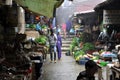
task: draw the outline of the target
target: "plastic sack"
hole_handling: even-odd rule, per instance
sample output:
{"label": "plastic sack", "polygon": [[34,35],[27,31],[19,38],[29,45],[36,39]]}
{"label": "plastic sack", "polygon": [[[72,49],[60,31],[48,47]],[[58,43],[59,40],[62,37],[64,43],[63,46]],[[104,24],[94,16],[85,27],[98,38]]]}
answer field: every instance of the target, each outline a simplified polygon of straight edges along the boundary
{"label": "plastic sack", "polygon": [[75,31],[72,27],[70,30],[70,33],[75,33]]}

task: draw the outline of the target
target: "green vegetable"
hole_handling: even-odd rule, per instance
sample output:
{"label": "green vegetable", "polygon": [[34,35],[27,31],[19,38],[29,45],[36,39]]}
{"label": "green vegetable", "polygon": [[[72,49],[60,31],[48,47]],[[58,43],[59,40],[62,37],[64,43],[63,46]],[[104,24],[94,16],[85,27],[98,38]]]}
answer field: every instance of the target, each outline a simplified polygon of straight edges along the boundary
{"label": "green vegetable", "polygon": [[100,61],[100,66],[105,66],[109,63],[107,62],[102,61],[101,63]]}
{"label": "green vegetable", "polygon": [[74,54],[74,57],[77,58],[77,56],[84,55],[86,53],[82,50],[78,50],[80,51],[76,51]]}
{"label": "green vegetable", "polygon": [[78,44],[78,39],[75,37],[74,37],[70,45],[70,51],[73,51],[76,45],[77,47],[79,43]]}
{"label": "green vegetable", "polygon": [[35,24],[31,24],[30,23],[29,28],[35,28],[37,26]]}
{"label": "green vegetable", "polygon": [[73,54],[76,61],[79,61],[81,57],[85,54],[83,50],[79,50],[81,51],[77,51]]}
{"label": "green vegetable", "polygon": [[82,50],[84,51],[93,50],[95,49],[95,46],[91,43],[85,43],[83,46]]}
{"label": "green vegetable", "polygon": [[35,43],[36,42],[40,44],[46,44],[47,38],[46,36],[42,35],[40,37],[35,39]]}
{"label": "green vegetable", "polygon": [[45,25],[40,26],[43,28],[41,29],[46,29],[48,27]]}
{"label": "green vegetable", "polygon": [[83,36],[80,36],[79,39],[79,43],[82,42],[83,42]]}

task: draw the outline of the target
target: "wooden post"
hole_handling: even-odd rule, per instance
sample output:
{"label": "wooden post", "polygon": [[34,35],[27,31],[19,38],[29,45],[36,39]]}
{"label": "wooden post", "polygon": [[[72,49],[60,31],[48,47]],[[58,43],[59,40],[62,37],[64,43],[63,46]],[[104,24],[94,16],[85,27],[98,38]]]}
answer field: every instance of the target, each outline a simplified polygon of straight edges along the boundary
{"label": "wooden post", "polygon": [[6,0],[5,5],[9,5],[12,6],[12,0]]}
{"label": "wooden post", "polygon": [[102,68],[99,64],[98,66],[98,80],[101,80],[102,78]]}
{"label": "wooden post", "polygon": [[24,34],[25,32],[25,13],[23,8],[22,7],[18,7],[18,27],[17,25],[18,29],[18,33],[20,33]]}

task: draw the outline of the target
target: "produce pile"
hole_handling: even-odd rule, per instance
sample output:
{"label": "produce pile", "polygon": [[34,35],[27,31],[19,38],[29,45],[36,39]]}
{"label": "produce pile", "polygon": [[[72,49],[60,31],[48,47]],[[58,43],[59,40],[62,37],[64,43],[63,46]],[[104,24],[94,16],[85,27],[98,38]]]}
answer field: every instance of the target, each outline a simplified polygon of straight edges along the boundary
{"label": "produce pile", "polygon": [[[26,24],[26,28],[36,29],[34,28],[36,28],[36,24]],[[40,26],[42,29],[46,29],[48,26],[44,24]]]}
{"label": "produce pile", "polygon": [[35,42],[43,45],[46,45],[46,43],[48,39],[45,35],[40,35],[40,37],[35,39]]}
{"label": "produce pile", "polygon": [[113,59],[111,58],[117,58],[116,54],[115,54],[111,52],[106,51],[103,49],[99,50],[99,51],[95,49],[95,45],[94,44],[89,42],[84,42],[82,38],[83,37],[74,37],[70,45],[70,51],[72,54],[76,62],[78,62],[80,64],[85,64],[85,62],[87,62],[89,60],[93,60],[99,64],[101,65],[99,66],[105,66],[109,63],[107,62]]}
{"label": "produce pile", "polygon": [[[83,48],[81,48],[78,50],[74,50],[73,53],[75,60],[78,61],[82,58],[94,58],[95,60],[95,57],[94,57],[90,54],[87,52],[92,52],[95,48],[93,44],[91,43],[90,43],[86,42],[88,43],[84,43],[82,47]],[[79,47],[79,46],[78,45],[78,47]],[[88,56],[88,54],[89,54],[89,55]]]}

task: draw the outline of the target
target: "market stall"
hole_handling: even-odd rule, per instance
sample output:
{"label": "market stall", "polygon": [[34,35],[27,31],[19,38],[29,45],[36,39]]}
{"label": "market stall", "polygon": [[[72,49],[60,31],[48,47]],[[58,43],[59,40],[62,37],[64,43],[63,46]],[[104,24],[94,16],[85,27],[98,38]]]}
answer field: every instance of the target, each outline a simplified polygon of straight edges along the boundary
{"label": "market stall", "polygon": [[[116,70],[119,70],[119,68],[116,67],[114,67],[117,62],[118,62],[118,57],[117,56],[118,56],[118,50],[117,49],[115,51],[113,50],[113,51],[109,51],[107,46],[105,46],[103,48],[97,48],[95,47],[95,44],[89,43],[89,42],[85,42],[83,43],[82,40],[84,40],[84,39],[81,39],[82,37],[79,37],[77,36],[77,37],[73,38],[73,40],[70,46],[70,51],[72,55],[75,58],[75,60],[79,65],[84,65],[88,60],[94,60],[98,64],[99,67],[98,68],[100,68],[98,69],[98,79],[101,80],[102,78],[106,80],[110,80],[112,75],[115,75],[110,72],[112,71],[112,68],[116,68]],[[119,71],[116,71],[115,74],[119,74]],[[81,40],[77,39],[80,38]],[[104,75],[106,75],[105,77]],[[111,67],[111,66],[113,66]],[[105,74],[103,75],[103,74]],[[82,36],[82,35],[81,35]],[[114,79],[113,79],[114,80]]]}

